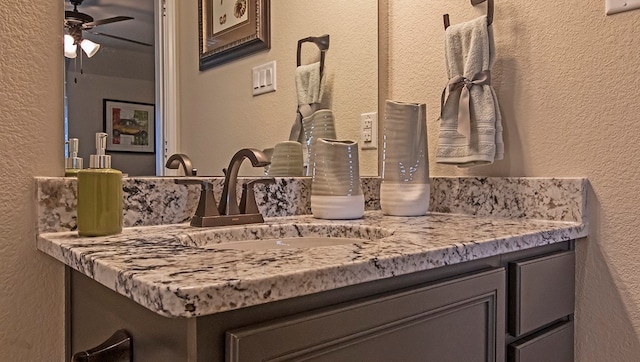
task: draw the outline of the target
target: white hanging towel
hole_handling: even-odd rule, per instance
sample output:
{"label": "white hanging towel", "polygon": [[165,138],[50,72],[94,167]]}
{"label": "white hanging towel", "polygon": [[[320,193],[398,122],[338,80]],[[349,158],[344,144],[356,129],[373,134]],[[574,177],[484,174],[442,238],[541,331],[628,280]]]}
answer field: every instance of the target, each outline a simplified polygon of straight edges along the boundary
{"label": "white hanging towel", "polygon": [[303,142],[302,122],[302,118],[307,117],[320,108],[325,85],[325,76],[320,74],[320,62],[298,66],[295,73],[296,91],[298,106],[298,110],[296,118],[291,129],[289,140]]}
{"label": "white hanging towel", "polygon": [[[474,20],[448,27],[445,33],[445,57],[449,81],[442,95],[440,132],[436,156],[436,163],[457,165],[459,167],[471,167],[491,164],[496,160],[501,160],[504,155],[504,148],[500,110],[495,92],[491,84],[491,76],[490,71],[495,61],[495,49],[492,28],[488,23],[485,15]],[[445,102],[445,95],[448,90],[448,96]]]}
{"label": "white hanging towel", "polygon": [[324,89],[324,83],[320,73],[320,62],[298,66],[296,69],[296,88],[298,101],[298,105],[308,105],[321,102]]}

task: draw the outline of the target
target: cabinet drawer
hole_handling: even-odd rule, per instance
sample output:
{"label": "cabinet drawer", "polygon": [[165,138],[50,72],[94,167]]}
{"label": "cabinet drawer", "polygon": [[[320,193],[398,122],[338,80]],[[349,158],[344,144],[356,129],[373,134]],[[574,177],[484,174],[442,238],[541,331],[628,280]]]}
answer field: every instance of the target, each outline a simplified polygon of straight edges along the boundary
{"label": "cabinet drawer", "polygon": [[301,360],[319,362],[354,361],[460,361],[471,362],[504,361],[504,306],[505,270],[500,268],[429,285],[424,285],[327,308],[227,332],[227,361],[245,362],[264,361],[297,361]]}
{"label": "cabinet drawer", "polygon": [[532,259],[509,263],[508,331],[512,335],[517,337],[535,330],[573,313],[575,297],[575,276],[575,251],[566,251]]}
{"label": "cabinet drawer", "polygon": [[550,362],[572,362],[574,359],[573,341],[574,335],[573,321],[568,321],[556,326],[552,327],[532,336],[511,344],[508,347],[508,362],[537,362],[541,361]]}

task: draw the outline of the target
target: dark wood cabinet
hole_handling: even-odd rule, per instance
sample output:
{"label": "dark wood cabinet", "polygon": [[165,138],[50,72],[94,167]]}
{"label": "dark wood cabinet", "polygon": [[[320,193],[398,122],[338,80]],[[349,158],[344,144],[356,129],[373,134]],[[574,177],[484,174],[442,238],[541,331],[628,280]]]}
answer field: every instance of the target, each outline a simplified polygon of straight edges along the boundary
{"label": "dark wood cabinet", "polygon": [[165,318],[147,309],[69,268],[68,325],[69,354],[95,347],[117,330],[124,329],[133,337],[133,360],[137,362],[188,361],[208,362],[265,360],[282,361],[474,361],[521,362],[536,361],[536,356],[545,356],[544,361],[563,362],[573,361],[574,258],[572,242],[563,242],[400,276],[285,300],[196,318]]}
{"label": "dark wood cabinet", "polygon": [[450,362],[465,361],[469,362],[504,361],[505,273],[503,267],[433,284],[421,286],[327,309],[234,330],[227,333],[227,360],[232,362],[275,361],[313,361],[320,362],[353,361],[427,361]]}

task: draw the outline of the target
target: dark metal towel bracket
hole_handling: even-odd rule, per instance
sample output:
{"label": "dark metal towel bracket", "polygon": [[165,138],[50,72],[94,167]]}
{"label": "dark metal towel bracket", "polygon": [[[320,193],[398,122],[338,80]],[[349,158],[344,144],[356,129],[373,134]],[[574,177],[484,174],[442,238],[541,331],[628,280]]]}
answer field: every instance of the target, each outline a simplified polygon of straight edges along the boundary
{"label": "dark metal towel bracket", "polygon": [[325,56],[326,51],[329,49],[330,39],[330,35],[326,34],[319,37],[309,37],[298,40],[297,51],[297,66],[301,66],[301,52],[302,44],[306,42],[312,42],[316,44],[320,50],[321,54],[320,65],[320,75],[323,75]]}
{"label": "dark metal towel bracket", "polygon": [[[491,25],[493,21],[494,7],[494,1],[492,0],[471,0],[471,2],[472,6],[473,6],[477,5],[486,1],[487,3],[487,21],[488,25]],[[450,23],[449,14],[444,14],[443,17],[444,27],[445,31],[450,25]]]}

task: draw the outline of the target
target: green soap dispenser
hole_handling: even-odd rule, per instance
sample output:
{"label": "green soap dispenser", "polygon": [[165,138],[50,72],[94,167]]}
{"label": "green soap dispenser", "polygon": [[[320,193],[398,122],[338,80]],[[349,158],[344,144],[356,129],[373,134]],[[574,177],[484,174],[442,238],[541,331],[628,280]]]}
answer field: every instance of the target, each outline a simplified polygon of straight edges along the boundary
{"label": "green soap dispenser", "polygon": [[71,138],[65,142],[68,146],[68,153],[70,157],[65,158],[65,177],[76,177],[78,172],[83,168],[83,159],[78,156],[79,144],[79,140],[76,138]]}
{"label": "green soap dispenser", "polygon": [[122,231],[123,211],[122,178],[122,172],[111,168],[111,156],[105,154],[107,133],[96,133],[96,154],[90,156],[90,168],[78,171],[78,190],[77,217],[78,235],[83,236],[103,236],[117,234]]}

